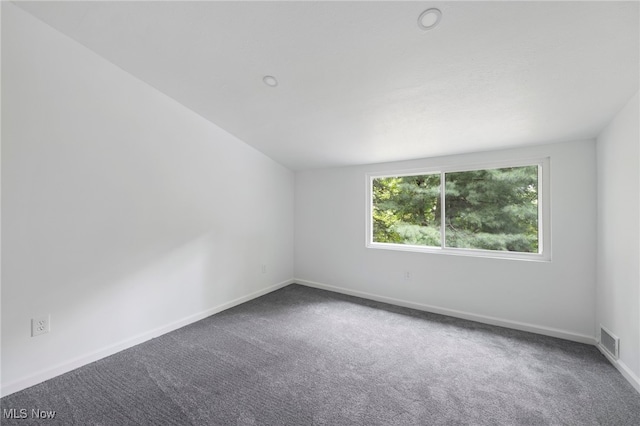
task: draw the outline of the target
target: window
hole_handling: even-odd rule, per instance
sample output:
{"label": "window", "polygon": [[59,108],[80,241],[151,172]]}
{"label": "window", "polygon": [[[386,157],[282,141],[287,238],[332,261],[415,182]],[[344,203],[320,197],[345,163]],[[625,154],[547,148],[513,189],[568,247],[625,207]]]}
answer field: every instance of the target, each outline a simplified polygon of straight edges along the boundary
{"label": "window", "polygon": [[369,174],[367,236],[367,247],[401,250],[435,252],[492,257],[502,257],[535,260],[550,260],[550,249],[548,179],[549,159],[544,159],[517,164],[500,164],[473,168],[407,171],[393,174]]}

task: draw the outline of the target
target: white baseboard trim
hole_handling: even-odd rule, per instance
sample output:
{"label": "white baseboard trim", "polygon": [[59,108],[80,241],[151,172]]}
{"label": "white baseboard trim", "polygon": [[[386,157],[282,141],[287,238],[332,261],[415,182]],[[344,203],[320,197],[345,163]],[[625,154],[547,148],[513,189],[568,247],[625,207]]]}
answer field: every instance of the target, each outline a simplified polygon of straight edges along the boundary
{"label": "white baseboard trim", "polygon": [[607,359],[622,375],[636,390],[640,394],[640,379],[623,361],[614,359],[609,354],[599,342],[596,346],[600,351]]}
{"label": "white baseboard trim", "polygon": [[293,282],[302,285],[322,289],[390,304],[414,309],[493,325],[544,335],[587,344],[595,345],[596,341],[595,337],[576,333],[564,330],[548,327],[477,314],[408,301],[345,288],[297,278]]}
{"label": "white baseboard trim", "polygon": [[292,278],[266,288],[235,299],[157,328],[140,334],[120,342],[70,360],[50,368],[44,369],[25,377],[6,384],[2,383],[0,394],[3,397],[43,382],[50,379],[124,350],[208,317],[279,289],[295,282]]}

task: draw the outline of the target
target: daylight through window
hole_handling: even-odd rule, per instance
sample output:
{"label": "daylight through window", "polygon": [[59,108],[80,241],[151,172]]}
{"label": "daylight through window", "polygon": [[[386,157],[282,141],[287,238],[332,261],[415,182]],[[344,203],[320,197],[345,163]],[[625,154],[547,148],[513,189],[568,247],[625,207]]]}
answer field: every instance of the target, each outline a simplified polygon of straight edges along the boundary
{"label": "daylight through window", "polygon": [[543,242],[542,179],[543,161],[539,163],[510,167],[499,167],[469,170],[433,171],[416,174],[371,176],[368,247],[405,249],[422,248],[453,252],[465,251],[484,252],[499,252],[507,257],[525,257],[532,254],[539,256],[543,254]]}

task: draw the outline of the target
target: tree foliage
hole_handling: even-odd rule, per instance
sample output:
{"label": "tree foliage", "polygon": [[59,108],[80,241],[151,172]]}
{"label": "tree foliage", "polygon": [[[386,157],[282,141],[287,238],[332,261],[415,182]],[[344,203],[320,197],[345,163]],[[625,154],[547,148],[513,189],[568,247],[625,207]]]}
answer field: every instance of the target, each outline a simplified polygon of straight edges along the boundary
{"label": "tree foliage", "polygon": [[[538,166],[533,166],[445,173],[445,204],[444,208],[445,246],[451,247],[524,252],[538,252]],[[440,193],[441,175],[437,174],[377,178],[373,180],[373,237],[375,242],[433,246],[441,246],[441,232],[442,210]]]}

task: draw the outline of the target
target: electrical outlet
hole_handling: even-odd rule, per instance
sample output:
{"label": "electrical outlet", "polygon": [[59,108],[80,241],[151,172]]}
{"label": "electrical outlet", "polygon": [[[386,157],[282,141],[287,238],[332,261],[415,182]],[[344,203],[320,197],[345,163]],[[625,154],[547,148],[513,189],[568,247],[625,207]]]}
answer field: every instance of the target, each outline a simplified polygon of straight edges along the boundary
{"label": "electrical outlet", "polygon": [[261,267],[261,271],[264,275],[267,271],[267,266],[266,264],[262,264]]}
{"label": "electrical outlet", "polygon": [[403,276],[405,281],[408,281],[412,279],[412,272],[410,271],[405,271]]}
{"label": "electrical outlet", "polygon": [[31,319],[31,336],[34,337],[43,334],[50,333],[50,315],[40,317]]}

